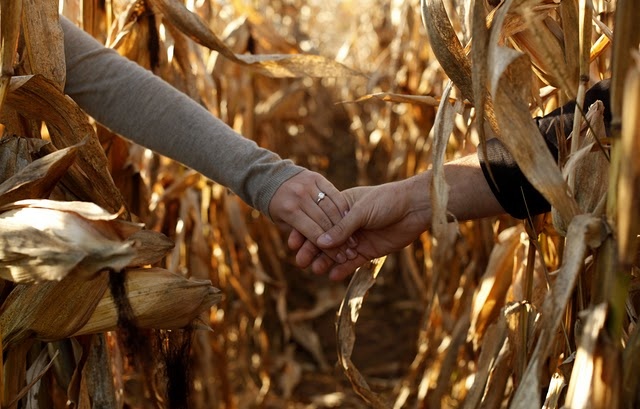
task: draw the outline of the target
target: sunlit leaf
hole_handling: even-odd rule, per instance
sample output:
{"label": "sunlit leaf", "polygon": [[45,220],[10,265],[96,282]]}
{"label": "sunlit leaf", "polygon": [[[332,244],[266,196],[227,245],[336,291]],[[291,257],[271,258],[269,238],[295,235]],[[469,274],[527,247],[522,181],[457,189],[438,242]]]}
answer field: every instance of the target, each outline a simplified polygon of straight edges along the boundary
{"label": "sunlit leaf", "polygon": [[372,391],[365,379],[352,362],[351,358],[355,342],[355,326],[366,294],[373,284],[386,258],[380,258],[358,269],[352,278],[339,310],[336,325],[336,334],[338,345],[338,358],[343,370],[357,393],[374,408],[382,409],[389,407],[383,397]]}

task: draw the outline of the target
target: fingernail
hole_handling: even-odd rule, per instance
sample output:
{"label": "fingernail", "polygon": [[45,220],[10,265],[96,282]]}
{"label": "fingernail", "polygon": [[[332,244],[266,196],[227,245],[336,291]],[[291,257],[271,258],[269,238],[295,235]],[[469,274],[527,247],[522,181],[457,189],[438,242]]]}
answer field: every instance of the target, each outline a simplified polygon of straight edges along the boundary
{"label": "fingernail", "polygon": [[332,244],[332,240],[331,236],[325,233],[326,234],[322,234],[318,239],[318,244],[321,245],[325,246],[329,246]]}
{"label": "fingernail", "polygon": [[346,254],[349,259],[353,259],[357,257],[358,253],[352,249],[351,248],[347,248],[349,249],[346,249]]}
{"label": "fingernail", "polygon": [[352,236],[350,236],[347,241],[348,246],[352,248],[357,246],[358,243],[356,239]]}
{"label": "fingernail", "polygon": [[347,260],[346,256],[342,253],[338,253],[336,257],[337,261],[337,262],[341,264],[346,262]]}

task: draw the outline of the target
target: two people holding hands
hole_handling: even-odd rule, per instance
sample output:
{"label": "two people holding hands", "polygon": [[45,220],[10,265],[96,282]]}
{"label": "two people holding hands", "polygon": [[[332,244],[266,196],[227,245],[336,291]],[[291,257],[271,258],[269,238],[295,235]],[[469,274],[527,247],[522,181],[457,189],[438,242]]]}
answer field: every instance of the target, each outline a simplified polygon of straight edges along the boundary
{"label": "two people holding hands", "polygon": [[[324,176],[296,165],[244,138],[197,103],[152,73],[105,47],[61,15],[67,71],[65,91],[82,109],[106,127],[143,146],[180,162],[230,189],[249,205],[260,211],[281,227],[291,229],[288,244],[295,251],[298,265],[320,274],[328,273],[331,279],[343,279],[366,261],[402,249],[431,226],[431,204],[429,193],[431,170],[407,179],[375,186],[356,187],[340,192]],[[445,164],[445,177],[450,187],[448,210],[458,221],[497,215],[506,212],[517,217],[545,212],[550,206],[530,185],[507,150],[495,139],[487,142],[487,157],[470,156]],[[564,127],[564,135],[569,135],[574,110],[571,103],[535,121],[551,150],[557,149],[556,129]],[[595,84],[586,94],[585,107],[600,99],[605,104],[605,125],[610,123],[608,80]],[[493,186],[487,173],[487,166],[502,177],[496,177],[498,186]]]}

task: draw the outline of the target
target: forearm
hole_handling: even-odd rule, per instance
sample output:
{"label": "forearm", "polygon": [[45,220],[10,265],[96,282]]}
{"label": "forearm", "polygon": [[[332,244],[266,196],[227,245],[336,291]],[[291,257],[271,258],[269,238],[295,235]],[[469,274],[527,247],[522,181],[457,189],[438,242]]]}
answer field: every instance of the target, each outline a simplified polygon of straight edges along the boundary
{"label": "forearm", "polygon": [[259,147],[252,141],[241,136],[198,104],[150,72],[118,55],[115,51],[107,49],[62,17],[61,22],[65,35],[65,53],[67,65],[67,79],[65,91],[79,106],[103,125],[131,140],[154,151],[174,159],[200,172],[207,177],[230,188],[246,202],[266,214],[273,194],[282,183],[303,170],[288,161],[284,161],[275,154]]}
{"label": "forearm", "polygon": [[[492,192],[488,183],[481,169],[477,155],[470,155],[465,157],[448,162],[444,166],[445,181],[449,187],[447,207],[447,213],[459,221],[475,219],[497,215],[505,212]],[[418,222],[425,230],[431,227],[432,217],[431,179],[433,175],[432,169],[398,182],[398,200],[406,199],[408,212],[414,212],[417,217]]]}

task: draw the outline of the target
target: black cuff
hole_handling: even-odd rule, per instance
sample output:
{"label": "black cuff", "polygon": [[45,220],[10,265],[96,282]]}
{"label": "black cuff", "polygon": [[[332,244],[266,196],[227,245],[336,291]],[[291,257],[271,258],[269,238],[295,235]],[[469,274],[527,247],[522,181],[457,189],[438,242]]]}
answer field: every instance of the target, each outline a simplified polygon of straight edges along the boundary
{"label": "black cuff", "polygon": [[[522,219],[549,211],[551,207],[544,197],[531,185],[519,168],[514,158],[500,141],[495,138],[486,142],[486,157],[484,157],[481,146],[478,147],[478,156],[483,173],[493,193],[505,211],[515,218]],[[558,158],[558,136],[568,137],[571,130],[575,108],[575,102],[571,102],[540,118],[535,119],[539,130],[554,157]],[[609,133],[611,118],[609,89],[611,80],[607,79],[599,82],[589,89],[585,95],[585,113],[595,101],[600,100],[604,106],[604,121],[607,134]]]}
{"label": "black cuff", "polygon": [[[516,161],[503,144],[498,139],[492,139],[486,142],[486,158],[482,152],[482,148],[478,146],[478,156],[483,173],[494,195],[505,211],[515,218],[522,219],[550,211],[550,205],[546,200],[528,181],[517,165]],[[489,166],[491,171],[489,175]]]}

